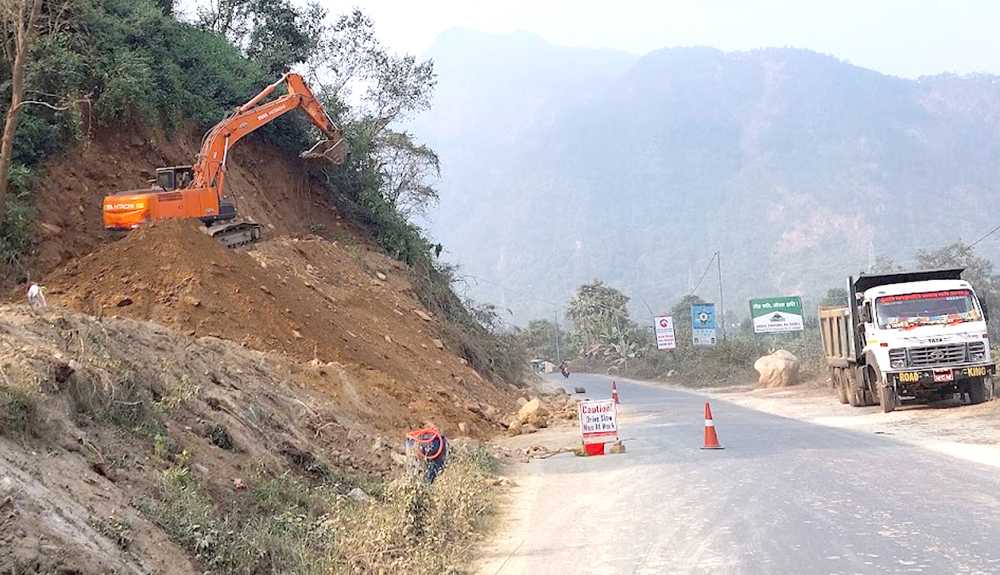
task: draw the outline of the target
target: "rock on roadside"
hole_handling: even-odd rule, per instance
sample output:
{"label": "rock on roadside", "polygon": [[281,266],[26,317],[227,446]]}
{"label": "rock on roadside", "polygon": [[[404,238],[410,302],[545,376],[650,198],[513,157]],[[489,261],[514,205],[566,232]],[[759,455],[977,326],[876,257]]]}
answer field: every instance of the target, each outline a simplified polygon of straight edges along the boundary
{"label": "rock on roadside", "polygon": [[760,358],[754,363],[754,369],[759,373],[758,386],[765,388],[774,388],[787,387],[799,383],[799,374],[800,362],[795,355],[783,349],[781,349]]}

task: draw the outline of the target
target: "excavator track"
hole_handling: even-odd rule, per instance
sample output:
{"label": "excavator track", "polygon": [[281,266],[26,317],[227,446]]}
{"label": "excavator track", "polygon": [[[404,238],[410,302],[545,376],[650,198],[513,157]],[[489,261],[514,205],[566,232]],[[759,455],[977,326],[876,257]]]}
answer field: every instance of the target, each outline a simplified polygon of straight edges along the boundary
{"label": "excavator track", "polygon": [[228,248],[233,249],[253,244],[261,237],[262,229],[262,225],[252,222],[229,222],[227,223],[217,223],[203,228],[204,231]]}

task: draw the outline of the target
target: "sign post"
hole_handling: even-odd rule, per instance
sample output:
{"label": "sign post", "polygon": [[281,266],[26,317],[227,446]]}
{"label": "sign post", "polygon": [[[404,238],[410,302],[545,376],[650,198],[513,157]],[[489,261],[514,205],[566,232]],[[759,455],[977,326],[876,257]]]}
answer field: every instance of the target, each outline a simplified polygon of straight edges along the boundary
{"label": "sign post", "polygon": [[715,304],[711,303],[700,303],[691,305],[692,329],[692,339],[693,345],[700,346],[707,346],[716,345],[717,341],[717,328]]}
{"label": "sign post", "polygon": [[654,318],[654,328],[657,350],[670,350],[676,348],[676,340],[674,330],[673,321],[671,316],[658,316]]}
{"label": "sign post", "polygon": [[589,445],[600,446],[595,451],[603,452],[603,444],[619,442],[617,424],[617,407],[613,399],[607,400],[597,400],[583,401],[578,404],[580,429],[583,443],[585,447]]}
{"label": "sign post", "polygon": [[801,297],[797,296],[784,296],[780,297],[750,299],[750,308],[754,334],[779,333],[802,331],[804,328]]}

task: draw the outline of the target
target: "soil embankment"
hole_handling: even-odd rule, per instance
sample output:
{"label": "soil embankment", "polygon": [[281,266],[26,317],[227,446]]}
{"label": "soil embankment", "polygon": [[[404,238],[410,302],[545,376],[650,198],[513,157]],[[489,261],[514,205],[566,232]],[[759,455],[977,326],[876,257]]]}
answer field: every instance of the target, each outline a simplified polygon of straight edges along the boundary
{"label": "soil embankment", "polygon": [[[343,499],[374,476],[376,486],[407,466],[402,447],[404,431],[433,422],[451,437],[488,437],[504,430],[506,415],[516,410],[515,382],[499,382],[473,370],[446,335],[454,330],[420,304],[408,268],[383,254],[364,232],[341,217],[300,160],[252,139],[241,143],[230,163],[226,193],[238,203],[241,216],[264,224],[264,240],[247,250],[227,250],[191,222],[163,222],[114,239],[102,230],[100,204],[106,193],[143,187],[156,166],[190,164],[198,146],[193,134],[141,134],[106,133],[48,163],[36,191],[38,242],[27,269],[46,286],[49,309],[34,313],[21,304],[0,307],[0,567],[29,572],[121,573],[195,573],[222,562],[235,572],[247,572],[246,553],[296,554],[332,557],[322,546],[338,538],[307,538],[245,527],[256,521],[273,527],[295,511],[312,534],[361,517],[392,515],[404,493],[388,488],[384,499],[353,509]],[[468,489],[485,481],[479,473],[456,471],[450,489]],[[408,528],[394,519],[381,535]],[[15,303],[23,301],[22,287],[8,292]],[[331,524],[330,513],[347,513]],[[448,511],[430,506],[430,515]]]}

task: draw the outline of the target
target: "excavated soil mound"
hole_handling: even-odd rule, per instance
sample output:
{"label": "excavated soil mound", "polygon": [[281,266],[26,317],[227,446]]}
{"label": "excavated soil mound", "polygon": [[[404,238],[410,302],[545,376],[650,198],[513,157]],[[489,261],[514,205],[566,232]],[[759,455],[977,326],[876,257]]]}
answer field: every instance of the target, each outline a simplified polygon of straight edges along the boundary
{"label": "excavated soil mound", "polygon": [[[158,167],[193,164],[203,134],[188,125],[171,135],[143,129],[107,130],[53,158],[43,168],[44,176],[35,183],[33,193],[37,213],[36,228],[37,244],[27,263],[32,276],[41,277],[68,261],[97,249],[109,240],[102,223],[101,203],[104,196],[123,191],[149,188],[149,182]],[[225,196],[236,203],[241,215],[265,225],[265,235],[302,234],[318,230],[334,236],[356,233],[337,213],[329,203],[321,186],[308,177],[305,162],[251,136],[234,148],[227,168]]]}
{"label": "excavated soil mound", "polygon": [[277,351],[309,360],[313,357],[313,348],[305,349],[303,330],[317,340],[330,325],[322,326],[316,309],[332,305],[300,284],[283,285],[246,254],[228,250],[199,229],[199,225],[188,222],[170,222],[137,230],[122,241],[112,243],[68,265],[46,280],[49,292],[70,307],[98,316],[116,315],[151,320],[197,335],[210,335],[242,342],[253,348]]}
{"label": "excavated soil mound", "polygon": [[418,305],[400,264],[360,246],[345,246],[315,237],[279,239],[263,242],[250,252],[229,250],[201,231],[196,223],[173,221],[143,228],[63,267],[45,280],[50,302],[97,316],[118,316],[155,321],[192,336],[211,336],[231,340],[253,349],[281,354],[318,365],[334,362],[347,368],[362,384],[358,390],[331,390],[367,405],[383,405],[388,424],[401,427],[430,418],[447,429],[465,421],[474,434],[495,432],[498,416],[491,407],[509,408],[509,391],[482,378],[451,352],[436,334],[436,320]]}

